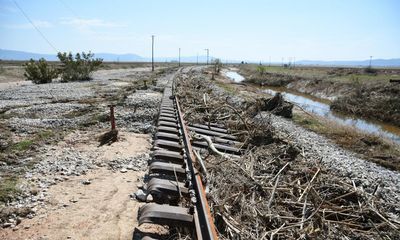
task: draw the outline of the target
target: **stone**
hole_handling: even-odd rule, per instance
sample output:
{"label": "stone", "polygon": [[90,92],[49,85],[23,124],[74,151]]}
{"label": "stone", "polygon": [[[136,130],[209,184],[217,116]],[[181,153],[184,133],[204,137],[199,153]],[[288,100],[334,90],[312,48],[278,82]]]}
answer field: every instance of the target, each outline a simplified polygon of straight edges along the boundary
{"label": "stone", "polygon": [[153,200],[153,198],[151,194],[147,194],[149,195],[146,197],[146,202],[152,202]]}
{"label": "stone", "polygon": [[89,179],[82,181],[83,186],[84,185],[88,185],[91,184],[91,181]]}
{"label": "stone", "polygon": [[122,173],[126,173],[127,171],[127,169],[123,168],[119,171]]}
{"label": "stone", "polygon": [[137,200],[145,202],[147,199],[147,195],[143,190],[139,189],[134,195],[135,195],[135,197]]}
{"label": "stone", "polygon": [[132,165],[127,165],[126,169],[129,170],[134,170],[134,166]]}
{"label": "stone", "polygon": [[10,223],[7,222],[3,224],[3,228],[7,228],[12,226],[14,224]]}

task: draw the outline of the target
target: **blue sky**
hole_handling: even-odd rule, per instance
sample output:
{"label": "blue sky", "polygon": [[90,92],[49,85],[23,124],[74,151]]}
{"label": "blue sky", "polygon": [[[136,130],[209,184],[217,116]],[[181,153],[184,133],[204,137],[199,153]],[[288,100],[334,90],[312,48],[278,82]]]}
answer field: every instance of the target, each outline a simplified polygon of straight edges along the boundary
{"label": "blue sky", "polygon": [[[280,62],[282,58],[296,57],[296,59],[341,60],[355,60],[368,59],[371,54],[375,58],[400,58],[400,1],[392,0],[343,0],[261,1],[252,0],[244,1],[191,1],[155,0],[151,1],[117,0],[15,0],[50,42],[60,51],[85,51],[117,53],[135,53],[148,58],[151,53],[151,35],[155,35],[155,55],[161,57],[176,56],[180,47],[184,56],[205,55],[204,49],[209,48],[212,56],[228,59],[262,61],[272,60]],[[0,48],[41,53],[51,53],[55,52],[32,26],[12,0],[0,0]]]}

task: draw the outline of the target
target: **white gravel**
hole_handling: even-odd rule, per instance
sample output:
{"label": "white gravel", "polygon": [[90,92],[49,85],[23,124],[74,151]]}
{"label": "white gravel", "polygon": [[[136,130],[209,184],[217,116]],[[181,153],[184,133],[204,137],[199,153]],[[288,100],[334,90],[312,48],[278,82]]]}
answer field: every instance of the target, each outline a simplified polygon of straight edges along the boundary
{"label": "white gravel", "polygon": [[304,149],[305,157],[311,161],[315,161],[317,159],[321,159],[321,163],[328,169],[334,173],[352,180],[359,186],[363,187],[365,191],[372,192],[377,184],[380,184],[379,191],[383,199],[394,204],[400,203],[400,173],[387,169],[376,164],[360,158],[357,155],[338,146],[330,140],[311,131],[305,129],[297,125],[290,120],[279,117],[266,112],[261,112],[262,116],[270,120],[277,134],[284,139],[288,139],[301,149]]}

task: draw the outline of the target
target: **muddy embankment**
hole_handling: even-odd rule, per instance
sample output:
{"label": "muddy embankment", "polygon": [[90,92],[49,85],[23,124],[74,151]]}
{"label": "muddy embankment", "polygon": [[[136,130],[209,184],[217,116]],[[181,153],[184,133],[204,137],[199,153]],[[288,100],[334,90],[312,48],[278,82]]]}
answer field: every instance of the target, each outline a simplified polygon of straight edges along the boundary
{"label": "muddy embankment", "polygon": [[[265,72],[262,76],[258,73],[243,69],[240,73],[250,82],[266,86],[270,86],[283,87],[320,98],[332,101],[331,109],[339,112],[348,113],[361,117],[385,122],[400,126],[400,84],[395,82],[385,81],[365,81],[361,78],[355,77],[350,81],[338,81],[326,76],[316,77],[304,77],[290,74],[290,70],[286,73],[273,73]],[[339,75],[346,74],[337,70],[329,74]]]}

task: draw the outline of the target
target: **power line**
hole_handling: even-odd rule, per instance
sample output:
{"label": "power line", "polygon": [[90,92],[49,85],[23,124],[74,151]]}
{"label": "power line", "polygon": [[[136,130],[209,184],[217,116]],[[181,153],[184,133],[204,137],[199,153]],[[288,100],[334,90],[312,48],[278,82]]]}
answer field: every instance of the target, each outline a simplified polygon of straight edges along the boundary
{"label": "power line", "polygon": [[69,11],[77,18],[79,19],[80,18],[72,8],[63,1],[61,0],[58,1]]}
{"label": "power line", "polygon": [[51,48],[57,52],[58,52],[57,48],[55,47],[54,46],[45,36],[33,22],[23,10],[15,0],[13,0],[14,3],[17,7],[22,13],[25,17],[31,24],[41,36],[49,45],[50,47],[51,45]]}

